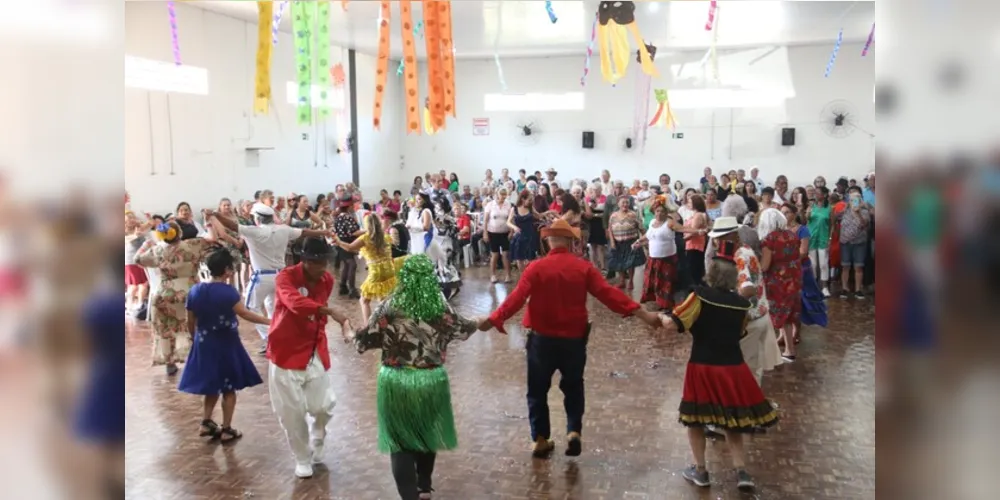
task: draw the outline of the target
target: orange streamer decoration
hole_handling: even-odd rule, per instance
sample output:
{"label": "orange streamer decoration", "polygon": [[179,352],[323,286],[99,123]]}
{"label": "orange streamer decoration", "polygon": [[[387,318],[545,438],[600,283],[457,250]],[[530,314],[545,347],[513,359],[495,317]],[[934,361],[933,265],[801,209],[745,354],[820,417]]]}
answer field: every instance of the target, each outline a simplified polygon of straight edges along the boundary
{"label": "orange streamer decoration", "polygon": [[454,70],[455,66],[454,55],[452,27],[452,21],[450,1],[441,1],[439,8],[439,15],[438,19],[441,36],[441,45],[443,68],[443,74],[445,98],[444,109],[445,113],[449,114],[453,117],[457,117],[455,106],[455,93]]}
{"label": "orange streamer decoration", "polygon": [[429,78],[429,90],[431,119],[434,130],[441,130],[445,128],[444,122],[445,114],[444,106],[445,102],[444,81],[443,75],[444,71],[441,50],[441,36],[438,6],[434,0],[424,0],[424,25]]}
{"label": "orange streamer decoration", "polygon": [[389,61],[390,39],[389,41],[390,17],[390,0],[381,0],[381,17],[379,35],[379,43],[377,67],[376,82],[376,89],[374,101],[373,124],[376,130],[380,129],[384,93],[387,82],[387,76]]}
{"label": "orange streamer decoration", "polygon": [[419,84],[417,69],[416,48],[414,38],[411,0],[400,0],[400,8],[403,43],[404,83],[405,94],[407,133],[420,133]]}

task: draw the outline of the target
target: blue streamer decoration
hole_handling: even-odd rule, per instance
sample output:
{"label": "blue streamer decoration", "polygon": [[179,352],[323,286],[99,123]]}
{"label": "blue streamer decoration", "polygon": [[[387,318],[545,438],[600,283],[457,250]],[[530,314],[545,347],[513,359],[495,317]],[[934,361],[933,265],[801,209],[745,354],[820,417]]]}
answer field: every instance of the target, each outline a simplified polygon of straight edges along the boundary
{"label": "blue streamer decoration", "polygon": [[424,29],[423,21],[419,21],[414,25],[413,32],[414,36],[419,38],[423,36],[423,27]]}
{"label": "blue streamer decoration", "polygon": [[554,11],[551,0],[546,0],[545,5],[546,10],[548,14],[550,20],[553,24],[557,23],[558,19]]}
{"label": "blue streamer decoration", "polygon": [[831,73],[843,40],[843,28],[839,32],[836,43],[825,71],[825,78],[829,77]]}
{"label": "blue streamer decoration", "polygon": [[401,60],[397,69],[397,76],[401,76],[404,74],[405,64],[404,66],[404,61]]}

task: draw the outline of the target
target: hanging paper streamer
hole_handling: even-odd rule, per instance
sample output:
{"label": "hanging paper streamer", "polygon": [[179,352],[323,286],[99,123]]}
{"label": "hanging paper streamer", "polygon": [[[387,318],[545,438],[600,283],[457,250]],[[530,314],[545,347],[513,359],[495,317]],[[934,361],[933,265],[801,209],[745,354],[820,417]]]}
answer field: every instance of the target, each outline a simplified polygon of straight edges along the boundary
{"label": "hanging paper streamer", "polygon": [[273,4],[269,1],[257,2],[258,12],[258,44],[256,56],[255,90],[254,107],[254,114],[266,114],[268,110],[268,105],[272,95],[270,74],[272,45],[268,36],[268,21],[272,18]]}
{"label": "hanging paper streamer", "polygon": [[374,100],[373,125],[376,130],[380,130],[382,109],[385,87],[387,83],[387,74],[389,61],[390,41],[390,0],[381,0],[380,8],[379,27],[379,41],[377,61],[376,80],[376,88]]}
{"label": "hanging paper streamer", "polygon": [[627,1],[617,2],[605,1],[600,3],[598,14],[598,42],[600,50],[602,75],[606,81],[613,84],[617,83],[624,75],[629,63],[630,53],[628,35],[629,31],[639,46],[641,66],[644,73],[651,76],[658,76],[658,72],[647,51],[635,20],[635,2]]}
{"label": "hanging paper streamer", "polygon": [[558,19],[554,11],[553,6],[551,0],[546,0],[545,4],[545,8],[548,14],[550,20],[553,24],[557,23]]}
{"label": "hanging paper streamer", "polygon": [[312,24],[317,5],[313,2],[294,2],[292,6],[293,26],[295,46],[298,92],[297,106],[298,124],[303,125],[312,123],[312,37]]}
{"label": "hanging paper streamer", "polygon": [[348,10],[348,6],[349,0],[341,0],[342,9],[346,12]]}
{"label": "hanging paper streamer", "polygon": [[709,53],[711,61],[712,78],[716,83],[720,82],[718,60],[717,51],[719,32],[719,24],[721,20],[721,10],[717,6],[714,17],[714,29]]}
{"label": "hanging paper streamer", "polygon": [[284,11],[288,8],[289,1],[279,1],[277,9],[273,14],[272,25],[272,44],[277,46],[279,39],[279,30]]}
{"label": "hanging paper streamer", "polygon": [[[648,134],[648,114],[651,90],[652,77],[642,71],[641,66],[636,70],[636,88],[634,110],[634,118],[632,132],[632,136],[640,151],[644,151],[645,144]],[[651,44],[642,44],[651,60],[655,60],[657,48]],[[638,50],[636,56],[637,61],[640,61],[642,57],[642,51]]]}
{"label": "hanging paper streamer", "polygon": [[499,46],[502,29],[502,16],[503,2],[497,2],[497,9],[496,32],[494,42],[494,60],[497,70],[498,76],[502,90],[506,93],[507,87],[499,55]]}
{"label": "hanging paper streamer", "polygon": [[439,18],[440,11],[435,0],[424,0],[424,6],[425,40],[428,64],[429,84],[429,106],[431,113],[432,126],[436,131],[444,128],[445,111],[444,109],[446,100],[445,93],[444,64],[441,51],[441,26]]}
{"label": "hanging paper streamer", "polygon": [[677,123],[671,109],[667,90],[663,89],[656,89],[654,92],[658,107],[656,112],[649,124],[650,127],[661,125],[672,130],[676,130]]}
{"label": "hanging paper streamer", "polygon": [[317,75],[316,83],[319,88],[319,100],[318,107],[320,118],[329,118],[331,111],[330,97],[332,86],[330,73],[328,69],[330,65],[330,5],[328,1],[317,2],[316,10],[317,15],[314,44],[314,67],[311,74]]}
{"label": "hanging paper streamer", "polygon": [[424,28],[423,21],[418,21],[414,27],[413,29],[413,33],[415,37],[422,37],[424,32]]}
{"label": "hanging paper streamer", "polygon": [[334,88],[340,88],[345,85],[346,77],[345,71],[343,65],[339,63],[330,68],[330,73]]}
{"label": "hanging paper streamer", "polygon": [[180,66],[182,65],[180,54],[175,6],[175,1],[168,1],[167,6],[172,43],[173,56],[175,65]]}
{"label": "hanging paper streamer", "polygon": [[705,26],[705,31],[711,31],[715,23],[716,12],[718,7],[717,0],[711,0],[710,3],[708,15],[708,19]]}
{"label": "hanging paper streamer", "polygon": [[397,69],[396,73],[398,78],[404,74],[405,65],[403,61],[401,60],[397,68]]}
{"label": "hanging paper streamer", "polygon": [[861,55],[862,57],[866,57],[873,42],[874,38],[875,24],[873,23],[870,33],[864,46]]}
{"label": "hanging paper streamer", "polygon": [[[417,75],[417,66],[415,36],[412,17],[412,6],[410,0],[400,0],[400,8],[403,44],[403,58],[400,63],[404,73],[404,84],[406,113],[407,133],[420,133],[419,81]],[[425,103],[424,112],[425,125],[429,125],[430,116]]]}
{"label": "hanging paper streamer", "polygon": [[843,29],[841,29],[838,34],[838,36],[832,53],[828,63],[826,69],[824,77],[827,78],[829,77],[831,73],[843,40]]}
{"label": "hanging paper streamer", "polygon": [[590,62],[592,57],[594,45],[596,39],[598,22],[598,16],[596,13],[592,25],[591,37],[587,49],[583,74],[580,80],[581,86],[586,86],[586,79],[590,70]]}
{"label": "hanging paper streamer", "polygon": [[434,135],[436,131],[432,124],[431,113],[429,107],[429,98],[425,100],[425,106],[423,112],[424,130],[427,135]]}
{"label": "hanging paper streamer", "polygon": [[[438,2],[438,17],[439,35],[444,85],[444,113],[453,117],[457,116],[455,104],[454,60],[455,52],[453,41],[452,19],[450,1]],[[443,125],[436,129],[443,129]]]}

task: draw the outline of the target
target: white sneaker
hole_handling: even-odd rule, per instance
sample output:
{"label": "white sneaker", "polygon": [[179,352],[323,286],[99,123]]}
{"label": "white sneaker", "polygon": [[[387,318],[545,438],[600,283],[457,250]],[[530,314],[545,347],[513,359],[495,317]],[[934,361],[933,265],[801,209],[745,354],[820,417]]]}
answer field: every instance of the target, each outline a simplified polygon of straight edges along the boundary
{"label": "white sneaker", "polygon": [[828,288],[826,287],[824,287],[822,291],[823,296],[826,298],[830,298],[831,296],[831,294]]}
{"label": "white sneaker", "polygon": [[311,464],[297,464],[295,468],[295,476],[299,478],[311,478],[313,475],[313,468]]}
{"label": "white sneaker", "polygon": [[319,464],[323,463],[324,455],[325,442],[321,440],[319,441],[313,441],[312,446],[312,464]]}

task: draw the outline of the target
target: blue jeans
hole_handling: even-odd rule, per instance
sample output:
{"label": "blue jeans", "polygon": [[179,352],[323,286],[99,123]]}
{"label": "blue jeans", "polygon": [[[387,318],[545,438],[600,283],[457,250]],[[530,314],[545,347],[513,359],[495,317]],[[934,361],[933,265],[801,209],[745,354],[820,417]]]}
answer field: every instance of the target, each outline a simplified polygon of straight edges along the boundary
{"label": "blue jeans", "polygon": [[860,269],[865,267],[868,251],[866,242],[855,244],[841,243],[841,264],[843,268],[847,268],[854,267]]}
{"label": "blue jeans", "polygon": [[586,347],[587,343],[586,339],[572,339],[548,337],[534,333],[530,333],[527,342],[527,350],[528,386],[527,399],[532,442],[540,438],[552,438],[547,397],[554,373],[558,370],[561,375],[560,389],[564,395],[564,406],[567,417],[567,432],[582,432],[582,419],[585,407],[584,372],[587,358]]}

